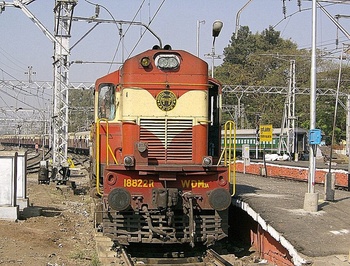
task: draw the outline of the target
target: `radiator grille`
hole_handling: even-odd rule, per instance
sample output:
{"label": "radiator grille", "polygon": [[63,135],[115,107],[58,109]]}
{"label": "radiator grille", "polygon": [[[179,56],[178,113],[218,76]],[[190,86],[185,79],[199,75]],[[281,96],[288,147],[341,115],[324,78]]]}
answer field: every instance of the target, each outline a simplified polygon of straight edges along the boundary
{"label": "radiator grille", "polygon": [[174,161],[192,161],[192,120],[163,119],[142,119],[140,123],[141,128],[140,131],[140,141],[147,142],[148,144],[148,153],[149,159],[160,160],[167,162]]}

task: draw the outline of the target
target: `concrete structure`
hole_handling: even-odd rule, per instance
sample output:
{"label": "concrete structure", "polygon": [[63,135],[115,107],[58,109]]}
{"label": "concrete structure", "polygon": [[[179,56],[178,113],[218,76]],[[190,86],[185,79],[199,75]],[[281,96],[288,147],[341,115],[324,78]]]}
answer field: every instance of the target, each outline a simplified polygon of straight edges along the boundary
{"label": "concrete structure", "polygon": [[17,152],[6,152],[2,151],[0,154],[0,189],[0,219],[11,220],[15,221],[18,217],[19,212],[19,208],[16,201],[17,195],[16,197],[17,191],[17,156],[18,156]]}
{"label": "concrete structure", "polygon": [[24,151],[20,151],[19,153],[18,151],[17,162],[17,190],[16,197],[17,195],[16,202],[19,207],[20,212],[21,211],[25,208],[29,206],[29,200],[27,197],[27,153]]}
{"label": "concrete structure", "polygon": [[[256,175],[237,173],[236,194],[232,201],[234,206],[245,212],[251,219],[247,219],[237,212],[231,229],[249,238],[249,243],[253,245],[261,257],[276,265],[290,266],[295,265],[301,266],[308,265],[321,266],[326,265],[349,266],[350,228],[349,222],[350,216],[350,200],[349,191],[337,190],[335,194],[335,201],[323,201],[324,186],[320,184],[315,184],[315,193],[321,197],[311,199],[312,203],[317,201],[314,207],[318,206],[318,212],[313,209],[308,211],[303,208],[305,191],[307,191],[308,182],[298,182],[290,178],[275,178]],[[286,169],[291,168],[287,164]],[[283,172],[280,168],[281,177]]]}

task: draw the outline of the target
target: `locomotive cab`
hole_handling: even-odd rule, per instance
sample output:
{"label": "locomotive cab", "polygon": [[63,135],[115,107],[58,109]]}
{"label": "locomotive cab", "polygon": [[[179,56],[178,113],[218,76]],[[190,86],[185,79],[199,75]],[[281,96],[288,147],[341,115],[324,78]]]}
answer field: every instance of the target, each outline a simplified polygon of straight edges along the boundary
{"label": "locomotive cab", "polygon": [[127,60],[121,69],[97,80],[95,88],[95,125],[93,129],[93,176],[96,180],[97,193],[101,196],[102,204],[101,222],[104,233],[122,244],[135,242],[150,243],[189,243],[193,246],[197,242],[210,244],[227,236],[227,211],[231,201],[229,190],[229,175],[226,167],[219,164],[221,129],[221,84],[208,76],[208,66],[206,62],[184,51],[158,50],[146,51]]}

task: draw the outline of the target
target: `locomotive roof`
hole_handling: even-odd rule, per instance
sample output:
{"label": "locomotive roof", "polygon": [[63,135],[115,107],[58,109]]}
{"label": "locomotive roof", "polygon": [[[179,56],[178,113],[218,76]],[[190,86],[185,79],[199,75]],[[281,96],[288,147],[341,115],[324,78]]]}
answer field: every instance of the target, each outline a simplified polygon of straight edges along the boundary
{"label": "locomotive roof", "polygon": [[[194,72],[190,74],[194,74],[208,68],[208,63],[200,58],[184,50],[180,50],[162,49],[156,48],[158,49],[149,49],[127,59],[124,63],[120,68],[120,69],[101,77],[96,80],[96,85],[107,78],[110,82],[114,82],[115,84],[119,83],[120,75],[115,74],[122,69],[128,71],[131,69],[135,70],[139,68],[139,61],[144,57],[148,57],[154,60],[157,55],[164,54],[170,54],[168,55],[174,54],[180,57],[181,62],[183,60],[187,66],[187,71]],[[197,60],[197,64],[195,69],[191,63],[186,63],[192,60]],[[95,90],[99,89],[96,86]]]}

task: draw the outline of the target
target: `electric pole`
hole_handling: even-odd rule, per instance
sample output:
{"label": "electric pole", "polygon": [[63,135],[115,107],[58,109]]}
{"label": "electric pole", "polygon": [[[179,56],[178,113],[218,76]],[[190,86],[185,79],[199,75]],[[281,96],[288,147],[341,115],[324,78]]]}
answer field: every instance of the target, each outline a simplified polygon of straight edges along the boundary
{"label": "electric pole", "polygon": [[77,0],[56,0],[54,9],[55,15],[54,36],[56,41],[54,43],[54,75],[53,108],[53,115],[52,120],[53,124],[53,144],[52,148],[53,154],[53,167],[59,168],[62,164],[67,162],[68,150],[67,146],[68,140],[68,102],[69,80],[69,63],[70,51],[69,44],[73,12],[74,8],[77,4]]}
{"label": "electric pole", "polygon": [[31,83],[33,82],[32,77],[32,75],[35,75],[36,73],[37,72],[33,71],[33,67],[32,66],[28,66],[28,71],[24,73],[28,75],[28,82]]}
{"label": "electric pole", "polygon": [[2,11],[8,6],[20,8],[48,38],[54,45],[54,80],[52,121],[53,133],[52,141],[53,163],[53,167],[57,168],[67,161],[67,157],[68,151],[67,147],[68,135],[68,100],[69,78],[69,59],[70,51],[69,44],[71,27],[74,7],[76,6],[78,0],[56,0],[54,9],[55,15],[54,35],[34,16],[26,6],[35,0],[14,0],[13,3],[4,3],[0,4],[1,10]]}

